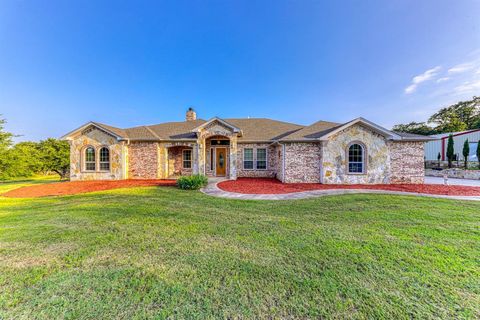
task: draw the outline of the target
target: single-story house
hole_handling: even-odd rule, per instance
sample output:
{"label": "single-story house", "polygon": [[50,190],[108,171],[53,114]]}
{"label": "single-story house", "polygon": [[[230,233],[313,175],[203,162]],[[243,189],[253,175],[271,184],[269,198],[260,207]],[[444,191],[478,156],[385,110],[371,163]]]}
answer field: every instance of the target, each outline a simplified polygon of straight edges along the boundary
{"label": "single-story house", "polygon": [[208,176],[218,176],[234,179],[238,177],[271,177],[287,183],[362,184],[397,183],[424,183],[424,142],[430,139],[424,136],[393,132],[363,118],[358,118],[345,123],[319,121],[307,126],[264,118],[246,118],[224,119],[216,117],[209,120],[197,119],[195,111],[190,108],[187,112],[185,121],[164,123],[123,129],[91,121],[62,137],[71,143],[71,163],[70,176],[71,180],[118,179],[161,179],[193,174],[204,174]]}

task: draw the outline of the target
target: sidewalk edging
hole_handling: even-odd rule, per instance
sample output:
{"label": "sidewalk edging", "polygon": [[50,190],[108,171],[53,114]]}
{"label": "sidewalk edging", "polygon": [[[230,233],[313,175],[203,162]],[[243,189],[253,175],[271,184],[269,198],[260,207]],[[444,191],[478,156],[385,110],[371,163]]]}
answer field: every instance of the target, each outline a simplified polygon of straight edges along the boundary
{"label": "sidewalk edging", "polygon": [[220,189],[217,185],[220,181],[209,181],[208,185],[200,190],[204,194],[216,197],[245,200],[291,200],[302,199],[325,196],[351,194],[375,194],[398,195],[417,196],[435,198],[457,200],[461,200],[480,201],[480,196],[458,196],[440,195],[399,191],[362,189],[338,189],[316,190],[279,194],[247,194],[224,191]]}

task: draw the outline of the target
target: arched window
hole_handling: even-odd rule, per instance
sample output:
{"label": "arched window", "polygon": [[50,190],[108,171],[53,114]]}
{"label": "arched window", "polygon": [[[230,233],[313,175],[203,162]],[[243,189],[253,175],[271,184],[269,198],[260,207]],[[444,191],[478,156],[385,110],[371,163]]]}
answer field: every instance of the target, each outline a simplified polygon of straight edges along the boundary
{"label": "arched window", "polygon": [[102,147],[100,150],[99,166],[101,171],[109,171],[110,169],[110,160],[109,149],[105,147]]}
{"label": "arched window", "polygon": [[96,168],[95,149],[92,147],[87,147],[85,150],[85,170],[90,171],[95,171],[96,169]]}
{"label": "arched window", "polygon": [[361,174],[365,172],[365,151],[364,147],[360,144],[356,143],[349,145],[348,152],[348,173],[359,174]]}

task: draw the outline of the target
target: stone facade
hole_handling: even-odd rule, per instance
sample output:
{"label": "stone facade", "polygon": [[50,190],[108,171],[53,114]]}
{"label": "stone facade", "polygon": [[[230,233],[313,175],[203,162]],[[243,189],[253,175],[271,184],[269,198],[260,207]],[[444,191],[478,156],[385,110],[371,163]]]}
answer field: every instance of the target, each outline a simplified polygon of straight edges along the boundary
{"label": "stone facade", "polygon": [[[376,184],[389,183],[390,169],[390,157],[388,144],[384,136],[380,135],[361,125],[357,124],[350,127],[336,134],[323,144],[322,152],[323,156],[322,166],[323,176],[323,183],[328,184]],[[362,174],[349,174],[347,168],[347,152],[349,145],[354,142],[358,142],[365,147],[366,161],[366,171]]]}
{"label": "stone facade", "polygon": [[[171,141],[129,141],[121,139],[111,133],[92,125],[69,137],[71,148],[71,180],[152,179],[162,178],[199,173],[211,176],[215,174],[215,166],[211,154],[211,139],[228,139],[229,144],[221,147],[227,148],[226,163],[226,177],[232,179],[239,177],[267,177],[276,178],[285,183],[365,184],[394,183],[424,183],[423,142],[414,142],[389,140],[369,127],[359,123],[352,125],[328,138],[328,141],[302,142],[238,142],[242,132],[226,123],[214,120],[207,125],[195,128],[197,140]],[[348,174],[348,148],[353,142],[364,146],[364,172],[360,174]],[[253,148],[254,164],[256,163],[257,149],[264,147],[267,151],[267,169],[244,169],[244,148]],[[96,171],[87,171],[84,167],[84,157],[85,149],[90,146],[96,150]],[[110,153],[110,171],[99,171],[99,149],[106,146]],[[183,168],[183,152],[186,148],[192,150],[192,168]]]}
{"label": "stone facade", "polygon": [[206,147],[208,139],[214,137],[222,137],[230,140],[230,145],[227,149],[228,152],[227,157],[227,177],[231,179],[237,179],[237,169],[236,165],[237,159],[237,133],[233,132],[232,128],[230,128],[218,121],[215,121],[204,127],[197,133],[198,137],[196,145],[194,149],[194,164],[193,173],[206,173],[208,168],[209,172],[210,162],[207,163],[207,159],[210,149]]}
{"label": "stone facade", "polygon": [[320,143],[284,143],[284,173],[283,182],[288,183],[320,183],[320,165],[321,161],[320,147]]}
{"label": "stone facade", "polygon": [[[264,143],[238,143],[237,160],[237,177],[267,177],[272,178],[276,177],[277,168],[277,158],[276,147],[270,144]],[[249,148],[253,149],[253,159],[255,165],[257,157],[256,150],[260,148],[264,148],[267,152],[267,169],[256,169],[254,164],[254,169],[244,169],[243,163],[244,149]]]}
{"label": "stone facade", "polygon": [[159,152],[158,143],[150,142],[136,142],[132,143],[128,146],[129,152],[129,166],[128,177],[134,179],[157,179],[159,176],[158,172],[159,170]]}
{"label": "stone facade", "polygon": [[389,143],[389,147],[391,160],[391,164],[390,183],[404,183],[413,184],[424,183],[425,170],[424,167],[424,143],[420,142],[392,142]]}
{"label": "stone facade", "polygon": [[[90,128],[85,130],[79,135],[70,140],[70,178],[72,181],[83,180],[118,180],[127,178],[126,170],[123,169],[126,168],[127,149],[124,142],[119,142],[116,138],[109,134],[96,128]],[[84,159],[85,149],[90,146],[95,149],[96,171],[87,171],[84,165]],[[99,167],[99,152],[101,147],[108,147],[110,155],[110,171],[101,171]]]}

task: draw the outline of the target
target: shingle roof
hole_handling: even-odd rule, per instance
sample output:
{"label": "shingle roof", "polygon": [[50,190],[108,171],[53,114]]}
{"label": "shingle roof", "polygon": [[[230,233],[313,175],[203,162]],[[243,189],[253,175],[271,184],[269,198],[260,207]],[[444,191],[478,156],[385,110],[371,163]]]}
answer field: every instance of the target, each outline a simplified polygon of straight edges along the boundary
{"label": "shingle roof", "polygon": [[[318,121],[308,126],[304,126],[292,123],[285,122],[264,118],[231,118],[222,120],[240,129],[242,134],[238,139],[239,142],[245,142],[290,141],[314,141],[343,126],[349,124],[349,122],[343,124],[325,121]],[[192,131],[208,121],[202,119],[198,119],[193,121],[173,122],[169,122],[153,125],[135,127],[123,129],[96,122],[92,123],[116,135],[121,138],[133,140],[155,141],[164,140],[196,140],[196,133]],[[435,140],[429,137],[413,134],[397,132],[390,132],[405,141],[424,141]]]}
{"label": "shingle roof", "polygon": [[402,140],[420,140],[427,141],[434,140],[438,140],[438,138],[430,136],[427,136],[409,133],[393,131],[391,131],[402,137]]}
{"label": "shingle roof", "polygon": [[242,136],[237,141],[272,141],[277,140],[286,135],[290,134],[303,128],[303,126],[296,124],[285,122],[264,118],[234,118],[230,119],[225,119],[225,121],[241,129],[242,131]]}
{"label": "shingle roof", "polygon": [[279,140],[286,141],[303,141],[314,140],[335,129],[342,125],[342,124],[332,122],[322,121],[317,121],[311,125],[303,128]]}
{"label": "shingle roof", "polygon": [[102,123],[96,122],[92,122],[92,123],[109,131],[120,137],[125,138],[127,138],[127,134],[125,130],[107,125]]}
{"label": "shingle roof", "polygon": [[[191,131],[195,128],[206,122],[205,120],[201,119],[191,121],[175,122],[168,122],[155,125],[145,126],[149,129],[157,136],[157,139],[164,140],[189,140],[196,139],[196,135]],[[137,137],[135,138],[132,137],[131,139],[138,139]],[[140,132],[134,132],[139,134],[141,136]],[[135,130],[131,132],[133,133]]]}

